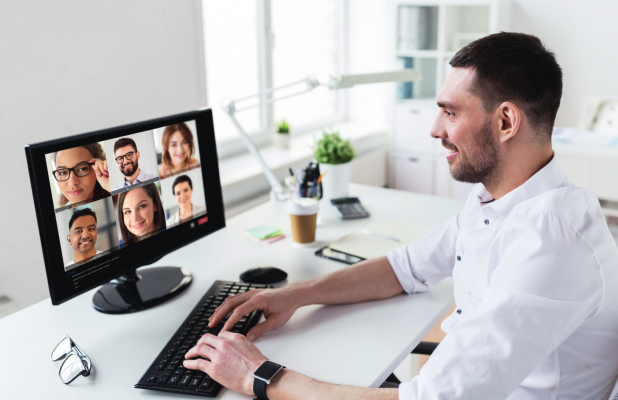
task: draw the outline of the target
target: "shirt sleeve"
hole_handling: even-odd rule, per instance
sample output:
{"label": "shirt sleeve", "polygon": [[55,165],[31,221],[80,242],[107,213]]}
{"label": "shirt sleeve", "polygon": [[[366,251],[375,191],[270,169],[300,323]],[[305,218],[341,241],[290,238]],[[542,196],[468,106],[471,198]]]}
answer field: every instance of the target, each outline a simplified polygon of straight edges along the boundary
{"label": "shirt sleeve", "polygon": [[[506,230],[501,258],[489,278],[489,283],[480,294],[480,302],[475,311],[467,313],[463,308],[461,318],[451,329],[417,377],[411,381],[400,385],[399,396],[401,400],[474,399],[504,399],[565,340],[583,323],[597,312],[602,300],[602,279],[593,251],[581,238],[556,215],[548,212],[514,221]],[[459,282],[456,277],[455,284],[462,284],[475,293],[474,282]]]}
{"label": "shirt sleeve", "polygon": [[428,291],[428,283],[434,284],[446,277],[452,275],[457,238],[459,231],[459,215],[436,228],[417,241],[402,247],[394,249],[387,254],[387,258],[404,290],[408,293]]}

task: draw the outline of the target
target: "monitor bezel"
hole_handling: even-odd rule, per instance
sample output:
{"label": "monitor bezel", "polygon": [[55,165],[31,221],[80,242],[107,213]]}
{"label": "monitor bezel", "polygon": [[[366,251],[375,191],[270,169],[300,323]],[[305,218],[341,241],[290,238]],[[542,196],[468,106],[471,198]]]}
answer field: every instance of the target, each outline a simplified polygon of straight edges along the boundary
{"label": "monitor bezel", "polygon": [[[225,227],[225,217],[212,113],[209,108],[106,129],[75,135],[68,137],[27,145],[25,149],[31,183],[43,257],[52,305],[59,305],[140,267],[151,264],[168,254],[217,231]],[[57,228],[53,196],[49,188],[49,180],[45,154],[82,145],[116,138],[195,119],[203,181],[205,191],[208,221],[202,224],[197,224],[192,228],[189,223],[183,223],[146,239],[93,260],[96,264],[114,263],[101,272],[100,278],[74,291],[72,281],[64,270],[61,251],[61,244]]]}

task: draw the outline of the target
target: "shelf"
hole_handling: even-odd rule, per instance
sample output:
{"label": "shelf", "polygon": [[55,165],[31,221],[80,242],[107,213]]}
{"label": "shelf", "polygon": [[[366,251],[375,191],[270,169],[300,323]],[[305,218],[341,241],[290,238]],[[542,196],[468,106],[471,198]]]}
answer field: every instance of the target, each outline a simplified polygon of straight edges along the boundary
{"label": "shelf", "polygon": [[439,6],[409,6],[405,5],[398,7],[397,44],[397,49],[401,51],[434,50],[438,50],[438,20]]}
{"label": "shelf", "polygon": [[411,57],[398,57],[399,68],[410,69],[415,69],[421,76],[421,80],[416,82],[404,82],[398,83],[397,90],[397,100],[418,99],[434,99],[436,95],[437,69],[438,62],[437,58]]}
{"label": "shelf", "polygon": [[445,13],[444,39],[443,48],[449,52],[455,52],[462,48],[469,43],[475,40],[485,36],[489,33],[490,21],[490,7],[481,5],[468,5],[466,6],[445,6]]}

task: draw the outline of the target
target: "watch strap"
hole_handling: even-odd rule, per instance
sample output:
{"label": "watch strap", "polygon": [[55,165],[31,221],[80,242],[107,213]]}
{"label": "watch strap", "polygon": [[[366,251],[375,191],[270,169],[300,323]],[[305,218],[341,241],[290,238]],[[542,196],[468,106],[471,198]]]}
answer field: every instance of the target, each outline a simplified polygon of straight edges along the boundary
{"label": "watch strap", "polygon": [[268,384],[272,378],[276,376],[278,372],[285,368],[279,364],[269,361],[265,361],[253,374],[254,377],[253,388],[254,393],[259,399],[268,400],[266,393],[266,389]]}
{"label": "watch strap", "polygon": [[259,398],[257,399],[269,400],[266,394],[266,386],[267,386],[266,382],[260,379],[254,378],[253,388],[254,394]]}

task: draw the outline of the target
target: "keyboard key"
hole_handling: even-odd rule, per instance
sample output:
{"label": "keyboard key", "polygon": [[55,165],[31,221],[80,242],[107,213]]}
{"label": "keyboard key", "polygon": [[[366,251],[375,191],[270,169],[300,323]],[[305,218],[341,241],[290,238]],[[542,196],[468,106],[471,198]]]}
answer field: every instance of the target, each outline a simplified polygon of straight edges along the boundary
{"label": "keyboard key", "polygon": [[171,386],[177,386],[179,381],[181,377],[178,375],[173,375],[169,378],[168,383],[168,385]]}
{"label": "keyboard key", "polygon": [[189,388],[197,389],[198,388],[200,383],[201,383],[201,379],[197,378],[193,378],[195,379],[192,379],[189,385]]}
{"label": "keyboard key", "polygon": [[214,382],[212,379],[208,378],[205,378],[201,383],[198,389],[200,391],[210,391],[211,387],[212,387]]}
{"label": "keyboard key", "polygon": [[169,378],[168,376],[163,375],[157,379],[157,384],[163,385],[167,385],[167,382]]}
{"label": "keyboard key", "polygon": [[157,371],[161,371],[165,370],[166,365],[164,364],[160,364],[155,368]]}
{"label": "keyboard key", "polygon": [[177,368],[174,372],[173,374],[176,375],[182,375],[184,374],[186,370],[183,368]]}
{"label": "keyboard key", "polygon": [[184,374],[178,384],[179,387],[188,387],[189,384],[192,378],[193,377],[189,374]]}
{"label": "keyboard key", "polygon": [[156,375],[151,375],[147,380],[148,383],[152,383],[156,382],[156,381],[158,378],[158,376]]}

